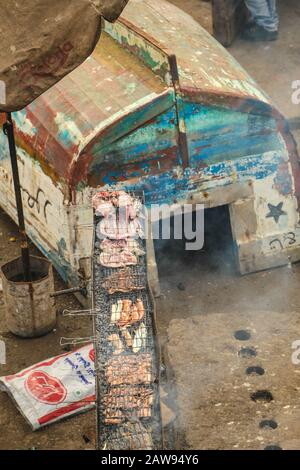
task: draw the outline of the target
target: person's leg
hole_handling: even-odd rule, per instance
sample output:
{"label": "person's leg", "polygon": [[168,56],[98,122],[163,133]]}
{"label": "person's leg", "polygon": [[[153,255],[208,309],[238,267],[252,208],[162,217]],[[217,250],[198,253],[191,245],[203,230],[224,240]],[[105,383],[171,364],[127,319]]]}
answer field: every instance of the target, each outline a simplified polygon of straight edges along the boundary
{"label": "person's leg", "polygon": [[246,5],[248,8],[252,16],[252,22],[248,26],[243,33],[243,38],[250,41],[272,41],[277,39],[278,35],[278,28],[279,20],[276,7],[276,0],[245,0]]}
{"label": "person's leg", "polygon": [[279,24],[279,17],[276,2],[277,4],[277,0],[268,0],[270,14],[272,21],[272,26],[275,28],[272,30],[278,30]]}
{"label": "person's leg", "polygon": [[276,6],[276,0],[245,0],[246,5],[250,12],[255,23],[263,28],[268,31],[277,31],[278,27],[278,16]]}

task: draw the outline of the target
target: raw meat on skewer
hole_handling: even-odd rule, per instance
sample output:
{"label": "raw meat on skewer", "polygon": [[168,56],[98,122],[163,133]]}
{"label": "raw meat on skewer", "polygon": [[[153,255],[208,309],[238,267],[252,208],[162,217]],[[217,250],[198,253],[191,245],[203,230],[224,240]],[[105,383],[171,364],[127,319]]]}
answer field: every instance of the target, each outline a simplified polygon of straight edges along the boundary
{"label": "raw meat on skewer", "polygon": [[106,369],[106,380],[110,386],[116,386],[124,384],[134,385],[135,384],[149,384],[152,382],[153,378],[152,359],[150,353],[143,353],[137,356],[135,355],[125,355],[113,357],[108,361]]}
{"label": "raw meat on skewer", "polygon": [[117,292],[123,292],[125,293],[145,289],[146,281],[145,276],[141,275],[136,275],[132,274],[129,268],[126,268],[114,273],[105,279],[102,283],[102,287],[107,290],[109,294],[113,294]]}
{"label": "raw meat on skewer", "polygon": [[128,299],[119,300],[117,304],[113,304],[112,309],[111,324],[117,324],[120,328],[130,326],[140,321],[144,317],[145,311],[144,305],[141,299],[137,299],[136,303],[134,303]]}
{"label": "raw meat on skewer", "polygon": [[125,250],[125,251],[129,251],[137,256],[141,256],[145,255],[145,251],[141,248],[139,242],[135,239],[126,238],[128,239],[113,240],[108,238],[105,239],[100,242],[100,249],[105,252],[114,253]]}
{"label": "raw meat on skewer", "polygon": [[126,239],[116,240],[106,239],[101,242],[100,247],[102,251],[100,255],[99,260],[100,264],[106,267],[116,268],[125,267],[131,265],[136,265],[138,261],[138,256],[145,255],[145,252],[141,249],[137,240],[131,239]]}
{"label": "raw meat on skewer", "polygon": [[138,353],[140,350],[146,348],[147,332],[144,322],[143,324],[142,322],[138,330],[136,331],[133,343],[133,347],[132,348],[134,353]]}
{"label": "raw meat on skewer", "polygon": [[102,240],[106,238],[109,238],[114,240],[118,240],[130,238],[143,238],[144,234],[142,227],[138,219],[119,219],[116,213],[111,213],[107,215],[109,216],[103,218],[100,223],[98,223],[96,231],[98,239]]}
{"label": "raw meat on skewer", "polygon": [[136,265],[138,261],[135,255],[134,255],[130,252],[125,250],[118,253],[115,253],[103,252],[100,254],[99,261],[102,266],[110,268],[120,268],[128,266]]}
{"label": "raw meat on skewer", "polygon": [[112,344],[114,349],[113,354],[114,355],[119,355],[123,353],[124,351],[124,346],[121,339],[118,334],[113,334],[108,337],[108,342],[109,340]]}
{"label": "raw meat on skewer", "polygon": [[128,348],[132,348],[133,346],[133,339],[131,335],[127,329],[128,328],[124,327],[120,329],[122,330],[121,331],[122,335],[125,340],[126,344]]}
{"label": "raw meat on skewer", "polygon": [[93,196],[92,203],[97,215],[102,216],[103,220],[96,227],[97,237],[101,240],[108,238],[118,240],[129,238],[142,237],[144,234],[139,219],[141,205],[137,199],[133,198],[124,191],[102,191]]}
{"label": "raw meat on skewer", "polygon": [[118,322],[120,318],[123,306],[122,300],[119,299],[117,303],[112,305],[112,309],[111,322],[113,324]]}

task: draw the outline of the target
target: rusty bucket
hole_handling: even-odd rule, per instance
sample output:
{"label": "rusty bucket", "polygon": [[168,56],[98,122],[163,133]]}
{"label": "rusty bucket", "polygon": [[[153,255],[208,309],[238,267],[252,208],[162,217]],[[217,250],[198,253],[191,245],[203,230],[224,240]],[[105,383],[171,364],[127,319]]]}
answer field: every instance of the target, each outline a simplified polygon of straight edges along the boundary
{"label": "rusty bucket", "polygon": [[54,299],[50,296],[54,291],[54,283],[52,265],[45,259],[37,257],[31,256],[31,282],[24,282],[23,277],[22,261],[21,258],[17,258],[5,264],[1,268],[0,273],[3,283],[3,292],[6,311],[6,321],[9,331],[18,336],[25,338],[31,338],[44,335],[52,331],[56,323],[56,312]]}

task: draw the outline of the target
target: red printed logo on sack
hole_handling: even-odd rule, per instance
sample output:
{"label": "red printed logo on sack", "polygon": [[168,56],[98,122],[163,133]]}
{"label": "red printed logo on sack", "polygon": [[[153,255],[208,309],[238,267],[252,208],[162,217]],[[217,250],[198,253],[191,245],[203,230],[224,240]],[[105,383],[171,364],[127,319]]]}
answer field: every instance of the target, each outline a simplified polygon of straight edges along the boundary
{"label": "red printed logo on sack", "polygon": [[46,373],[42,371],[33,371],[28,377],[25,383],[25,387],[28,393],[35,399],[43,403],[52,405],[54,404],[58,404],[64,401],[67,395],[67,391],[61,381],[54,377],[52,377]]}
{"label": "red printed logo on sack", "polygon": [[94,348],[89,351],[89,356],[92,361],[95,362],[95,352]]}

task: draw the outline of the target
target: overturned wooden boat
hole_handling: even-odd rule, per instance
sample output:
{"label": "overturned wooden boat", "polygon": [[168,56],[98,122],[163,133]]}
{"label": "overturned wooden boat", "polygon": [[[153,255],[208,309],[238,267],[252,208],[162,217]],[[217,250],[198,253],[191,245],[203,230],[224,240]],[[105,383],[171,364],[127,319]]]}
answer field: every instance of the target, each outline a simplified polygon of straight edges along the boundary
{"label": "overturned wooden boat", "polygon": [[[20,171],[28,233],[32,240],[53,263],[64,279],[74,285],[82,278],[88,278],[92,245],[92,211],[86,210],[92,189],[97,187],[144,191],[147,205],[155,203],[203,203],[207,208],[229,204],[232,230],[240,272],[245,273],[285,264],[300,259],[299,199],[300,195],[299,161],[295,143],[286,122],[264,93],[224,48],[220,45],[189,16],[163,0],[131,0],[122,17],[113,25],[105,23],[102,38],[93,55],[82,65],[23,111],[14,114]],[[0,136],[0,204],[16,221],[16,213],[6,137]]]}

